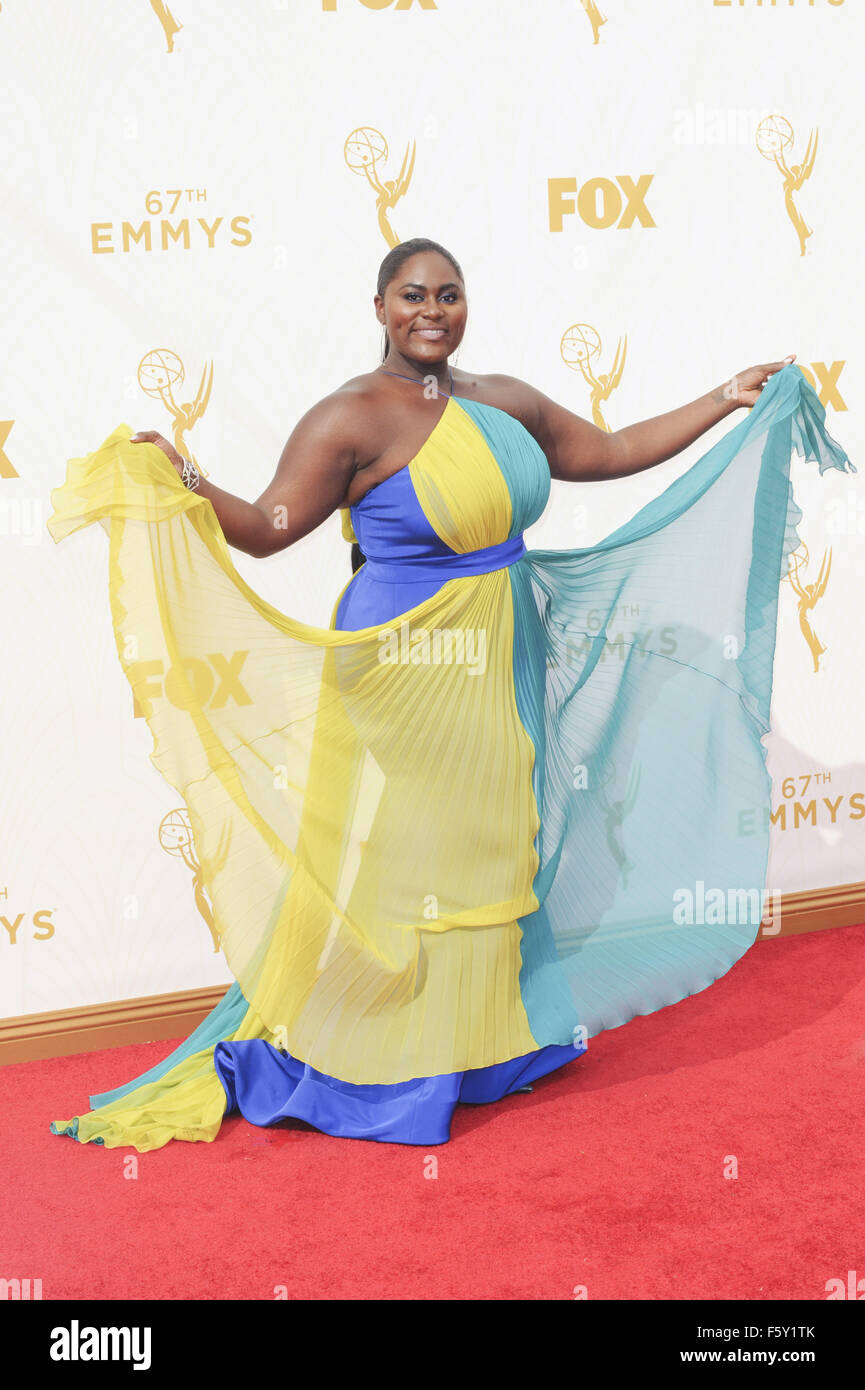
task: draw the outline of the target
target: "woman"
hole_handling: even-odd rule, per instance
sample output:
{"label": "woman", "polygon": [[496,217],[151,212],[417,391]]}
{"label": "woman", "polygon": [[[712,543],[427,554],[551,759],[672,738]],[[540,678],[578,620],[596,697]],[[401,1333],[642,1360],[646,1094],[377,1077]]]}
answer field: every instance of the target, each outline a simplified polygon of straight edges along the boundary
{"label": "woman", "polygon": [[[824,411],[790,358],[751,368],[683,407],[608,435],[518,379],[450,369],[467,321],[466,287],[457,261],[437,243],[418,238],[393,248],[381,265],[374,307],[387,332],[382,365],[349,381],[306,412],[288,440],[271,484],[251,503],[204,481],[160,434],[118,428],[94,454],[71,462],[48,526],[55,540],[98,517],[111,537],[111,604],[120,657],[156,741],[152,760],[186,800],[222,946],[237,982],[195,1033],[165,1061],[52,1130],[112,1146],[158,1147],[172,1138],[212,1139],[230,1109],[263,1126],[293,1115],[330,1134],[426,1145],[447,1141],[456,1103],[495,1101],[583,1054],[587,1037],[704,989],[752,945],[763,915],[768,829],[742,813],[770,806],[762,737],[768,726],[778,587],[798,538],[789,474],[791,444],[822,469],[850,462],[823,429]],[[629,476],[671,458],[739,406],[758,407],[685,474],[604,541],[587,550],[527,553],[521,532],[544,511],[552,478],[576,482]],[[306,535],[338,508],[363,561],[339,596],[329,630],[301,625],[263,602],[236,573],[225,544],[266,557]]]}

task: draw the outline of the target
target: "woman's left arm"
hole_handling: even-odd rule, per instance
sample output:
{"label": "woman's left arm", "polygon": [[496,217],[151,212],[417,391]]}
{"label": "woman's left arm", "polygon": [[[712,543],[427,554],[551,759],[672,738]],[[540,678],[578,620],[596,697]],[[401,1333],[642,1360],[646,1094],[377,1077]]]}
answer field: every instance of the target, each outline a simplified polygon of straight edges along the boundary
{"label": "woman's left arm", "polygon": [[624,428],[617,432],[618,454],[616,471],[609,476],[622,477],[639,472],[674,457],[727,415],[741,406],[753,407],[769,377],[793,360],[794,353],[788,359],[752,367],[693,401],[669,412]]}
{"label": "woman's left arm", "polygon": [[547,456],[552,478],[568,481],[594,481],[631,476],[674,457],[722,419],[741,406],[753,407],[770,376],[794,360],[795,353],[783,360],[751,367],[693,401],[668,412],[609,433],[582,419],[538,392],[533,392],[535,408],[532,431]]}

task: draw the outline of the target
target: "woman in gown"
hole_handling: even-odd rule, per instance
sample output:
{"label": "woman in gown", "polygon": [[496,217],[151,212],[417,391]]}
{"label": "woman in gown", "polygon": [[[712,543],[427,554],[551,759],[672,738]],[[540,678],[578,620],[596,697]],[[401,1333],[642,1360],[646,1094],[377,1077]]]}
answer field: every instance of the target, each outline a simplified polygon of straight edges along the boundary
{"label": "woman in gown", "polygon": [[[387,334],[384,361],[312,407],[292,432],[269,488],[252,504],[202,480],[160,435],[119,426],[92,455],[70,461],[48,525],[55,540],[98,519],[110,537],[109,587],[118,654],[155,739],[151,760],[185,799],[221,945],[236,982],[195,1032],[163,1062],[116,1090],[90,1097],[91,1111],[51,1124],[55,1134],[146,1151],[175,1139],[212,1140],[231,1110],[262,1126],[294,1116],[332,1135],[425,1145],[447,1141],[456,1102],[493,1102],[580,1058],[591,1036],[704,989],[753,944],[764,915],[770,796],[762,739],[768,729],[779,584],[799,537],[789,474],[792,450],[824,469],[853,467],[824,427],[825,411],[791,358],[752,368],[684,407],[608,435],[517,379],[452,371],[448,363],[466,328],[466,289],[457,261],[435,242],[418,239],[396,246],[382,262],[374,306]],[[522,532],[542,515],[553,478],[576,482],[629,476],[671,457],[741,406],[751,411],[691,468],[604,540],[584,549],[527,552]],[[336,509],[364,560],[338,597],[329,629],[310,628],[265,603],[236,572],[227,545],[264,557],[306,535]]]}

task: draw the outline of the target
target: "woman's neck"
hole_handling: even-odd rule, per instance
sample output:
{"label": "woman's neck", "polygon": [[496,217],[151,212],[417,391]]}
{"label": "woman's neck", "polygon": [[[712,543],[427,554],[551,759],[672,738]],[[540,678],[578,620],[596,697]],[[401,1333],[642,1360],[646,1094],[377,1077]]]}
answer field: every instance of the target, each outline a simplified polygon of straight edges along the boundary
{"label": "woman's neck", "polygon": [[400,353],[390,353],[381,366],[385,370],[394,374],[417,380],[421,385],[433,378],[442,392],[450,392],[453,378],[447,358],[435,363],[425,363],[403,357]]}

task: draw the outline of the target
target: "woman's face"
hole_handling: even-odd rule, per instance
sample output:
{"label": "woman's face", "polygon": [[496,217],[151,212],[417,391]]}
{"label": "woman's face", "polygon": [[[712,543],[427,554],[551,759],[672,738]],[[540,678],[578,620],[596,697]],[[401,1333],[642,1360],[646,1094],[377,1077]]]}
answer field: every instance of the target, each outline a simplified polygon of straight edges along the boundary
{"label": "woman's face", "polygon": [[422,366],[436,364],[446,360],[459,344],[465,330],[467,307],[464,287],[453,265],[437,251],[420,252],[406,261],[386,288],[384,298],[375,295],[377,317],[386,328],[392,350]]}

